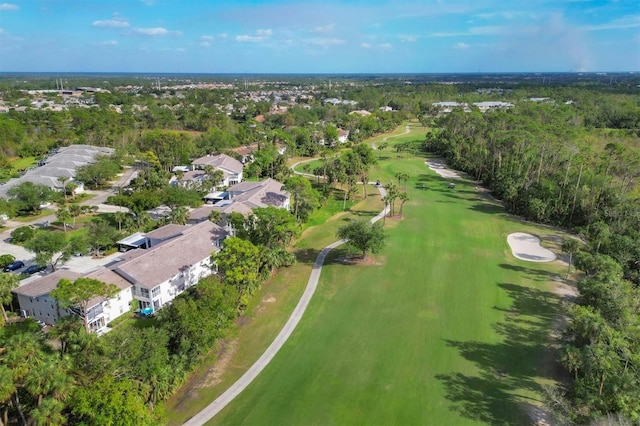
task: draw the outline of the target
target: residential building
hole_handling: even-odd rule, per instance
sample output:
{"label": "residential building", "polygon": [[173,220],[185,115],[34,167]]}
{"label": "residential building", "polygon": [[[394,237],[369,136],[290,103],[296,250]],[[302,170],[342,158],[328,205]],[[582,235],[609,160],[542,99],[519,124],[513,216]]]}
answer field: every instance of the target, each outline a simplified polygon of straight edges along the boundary
{"label": "residential building", "polygon": [[[270,206],[290,210],[290,194],[284,190],[284,184],[273,179],[269,178],[259,182],[245,181],[231,187],[225,193],[215,193],[207,194],[205,199],[209,204],[199,209],[194,210],[189,219],[193,224],[203,220],[214,210],[218,210],[222,215],[223,223],[226,223],[226,216],[234,212],[247,216],[252,212],[254,208],[264,208]],[[232,229],[226,227],[227,231],[232,233]]]}
{"label": "residential building", "polygon": [[213,156],[210,155],[196,159],[192,161],[192,170],[205,170],[206,166],[211,166],[215,170],[221,170],[223,173],[223,181],[221,186],[230,186],[241,182],[243,178],[243,164],[239,161],[225,154],[220,154]]}
{"label": "residential building", "polygon": [[120,290],[117,295],[109,299],[97,298],[91,300],[87,312],[90,330],[99,333],[105,331],[109,322],[129,311],[131,303],[134,299],[139,301],[141,308],[151,308],[155,311],[161,308],[187,289],[197,284],[199,280],[213,273],[211,259],[211,255],[220,250],[222,241],[229,235],[224,229],[208,220],[192,226],[168,225],[146,234],[134,234],[130,240],[145,242],[123,254],[113,262],[98,269],[85,274],[79,274],[65,269],[61,269],[48,275],[26,280],[17,288],[13,290],[17,297],[23,315],[35,318],[49,324],[55,324],[59,318],[73,313],[73,309],[61,309],[55,300],[50,297],[50,293],[62,278],[75,280],[81,277],[93,278],[106,283],[116,285]]}
{"label": "residential building", "polygon": [[[50,296],[51,291],[56,288],[60,279],[66,279],[74,281],[83,275],[68,270],[62,269],[47,275],[28,280],[13,291],[17,296],[21,312],[23,316],[31,317],[53,326],[60,318],[72,314],[74,308],[65,309],[61,307],[57,301]],[[112,298],[97,297],[89,301],[86,315],[90,331],[97,332],[102,332],[110,321],[129,311],[132,298],[131,284],[117,276],[107,269],[100,269],[83,276],[89,278],[116,285],[120,291]]]}

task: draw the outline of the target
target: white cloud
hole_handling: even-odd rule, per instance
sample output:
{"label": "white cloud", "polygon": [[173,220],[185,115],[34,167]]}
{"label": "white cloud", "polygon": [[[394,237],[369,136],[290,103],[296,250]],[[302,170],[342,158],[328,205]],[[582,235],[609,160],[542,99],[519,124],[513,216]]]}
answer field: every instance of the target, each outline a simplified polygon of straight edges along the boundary
{"label": "white cloud", "polygon": [[371,48],[371,45],[368,43],[363,43],[362,42],[361,47],[367,49]]}
{"label": "white cloud", "polygon": [[200,40],[204,42],[209,41],[209,42],[214,40],[214,37],[209,35],[204,35],[200,37]]}
{"label": "white cloud", "polygon": [[[235,40],[239,42],[244,42],[257,43],[265,41],[272,35],[272,29],[258,29],[255,35],[239,35],[235,37]],[[226,38],[226,33],[225,36]]]}
{"label": "white cloud", "polygon": [[116,46],[120,43],[118,41],[114,40],[109,40],[105,41],[96,43],[96,45],[105,46]]}
{"label": "white cloud", "polygon": [[174,35],[175,36],[180,36],[183,34],[179,31],[170,31],[165,28],[161,27],[154,27],[152,28],[134,28],[133,31],[138,34],[142,35],[155,37],[160,36]]}
{"label": "white cloud", "polygon": [[399,37],[402,43],[413,43],[418,41],[419,37],[420,36],[406,35],[400,35]]}
{"label": "white cloud", "polygon": [[317,38],[319,39],[314,39],[308,40],[309,44],[316,46],[325,47],[341,45],[345,43],[345,40],[334,38]]}
{"label": "white cloud", "polygon": [[228,37],[228,33],[222,33],[217,37],[224,39],[226,39]]}
{"label": "white cloud", "polygon": [[335,25],[333,24],[329,24],[327,25],[321,26],[317,26],[312,29],[311,32],[319,34],[323,34],[330,33],[335,29]]}
{"label": "white cloud", "polygon": [[501,26],[481,26],[479,27],[471,27],[468,31],[464,32],[442,32],[432,33],[427,36],[430,37],[441,38],[444,37],[450,37],[469,36],[494,35],[505,34],[505,28]]}
{"label": "white cloud", "polygon": [[250,42],[254,43],[263,42],[267,38],[263,36],[242,35],[239,35],[235,37],[235,40],[239,42]]}
{"label": "white cloud", "polygon": [[19,9],[18,5],[6,3],[2,3],[1,5],[0,3],[0,11],[15,11]]}
{"label": "white cloud", "polygon": [[92,23],[92,26],[96,27],[113,28],[126,28],[130,26],[129,22],[125,18],[114,17],[113,19],[103,20],[97,20]]}
{"label": "white cloud", "polygon": [[377,46],[378,48],[386,50],[394,48],[392,47],[394,46],[390,43],[382,43]]}
{"label": "white cloud", "polygon": [[470,47],[470,45],[466,43],[460,42],[458,44],[457,42],[454,46],[455,49],[461,49],[459,50],[469,49]]}
{"label": "white cloud", "polygon": [[611,21],[603,24],[593,25],[584,27],[585,30],[590,31],[610,30],[621,29],[636,28],[640,27],[640,15],[628,15]]}

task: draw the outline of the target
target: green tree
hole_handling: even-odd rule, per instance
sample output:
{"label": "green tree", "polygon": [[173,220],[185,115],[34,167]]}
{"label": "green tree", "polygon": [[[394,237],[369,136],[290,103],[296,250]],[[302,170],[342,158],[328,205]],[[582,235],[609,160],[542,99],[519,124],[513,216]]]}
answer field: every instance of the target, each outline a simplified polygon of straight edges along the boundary
{"label": "green tree", "polygon": [[76,172],[76,179],[82,182],[89,187],[94,188],[100,188],[106,185],[106,183],[115,177],[120,170],[120,163],[116,157],[99,156],[94,163],[89,164],[79,167]]}
{"label": "green tree", "polygon": [[89,243],[96,256],[100,256],[100,251],[110,247],[114,246],[119,236],[118,231],[105,220],[99,218],[95,218],[89,223],[87,236]]}
{"label": "green tree", "polygon": [[573,258],[573,255],[578,252],[579,246],[579,241],[574,238],[565,238],[561,246],[561,250],[569,255],[567,274],[566,273],[567,277],[570,275]]}
{"label": "green tree", "polygon": [[288,211],[283,209],[271,206],[264,208],[255,208],[245,221],[244,228],[248,233],[248,238],[255,246],[263,246],[268,248],[279,247],[285,247],[297,234],[299,227],[295,217]]}
{"label": "green tree", "polygon": [[87,424],[101,426],[119,425],[124,426],[133,426],[157,424],[157,419],[153,418],[137,386],[132,380],[124,378],[117,378],[110,374],[106,374],[85,386],[77,386],[70,398],[69,405],[71,414],[69,423],[76,424]]}
{"label": "green tree", "polygon": [[93,299],[97,297],[108,299],[114,296],[119,292],[119,288],[113,284],[108,284],[92,278],[81,277],[73,281],[66,279],[61,279],[55,289],[51,291],[51,297],[57,300],[61,307],[65,308],[75,308],[73,312],[77,314],[83,320],[86,332],[89,332],[88,314],[89,302]]}
{"label": "green tree", "polygon": [[387,142],[383,142],[379,144],[377,148],[380,152],[380,157],[378,158],[381,158],[382,152],[383,151],[388,147],[388,143]]}
{"label": "green tree", "polygon": [[402,218],[403,207],[406,202],[409,201],[409,198],[407,193],[406,192],[402,192],[400,193],[399,193],[398,197],[401,203],[400,205],[399,214]]}
{"label": "green tree", "polygon": [[65,234],[53,231],[39,230],[32,239],[28,241],[24,244],[25,248],[35,254],[35,263],[42,266],[51,266],[52,271],[55,271],[57,266],[66,263],[71,257],[75,249],[66,238]]}
{"label": "green tree", "polygon": [[76,218],[82,215],[82,206],[78,204],[71,204],[68,209],[70,215],[73,219],[73,225],[75,228],[76,222]]}
{"label": "green tree", "polygon": [[60,207],[56,212],[56,217],[58,221],[62,222],[64,231],[65,233],[67,230],[67,221],[72,217],[70,212],[68,208],[64,207]]}
{"label": "green tree", "polygon": [[161,198],[162,202],[173,211],[179,207],[185,207],[190,206],[197,207],[202,204],[202,200],[201,196],[197,191],[188,189],[175,185],[168,185],[163,188]]}
{"label": "green tree", "polygon": [[410,177],[409,174],[403,172],[399,172],[395,174],[396,179],[398,180],[398,185],[400,186],[403,182],[404,184],[404,189],[406,192],[406,184]]}
{"label": "green tree", "polygon": [[1,255],[0,256],[0,270],[2,270],[5,268],[14,261],[16,260],[14,255],[8,254],[3,254]]}
{"label": "green tree", "polygon": [[122,232],[122,225],[126,220],[128,215],[129,214],[123,211],[118,211],[114,213],[114,219],[118,225],[118,231]]}
{"label": "green tree", "polygon": [[10,196],[17,206],[18,211],[32,214],[40,210],[42,204],[51,200],[53,193],[51,189],[41,184],[36,184],[27,181],[20,184],[9,189],[8,194]]}
{"label": "green tree", "polygon": [[319,206],[319,195],[316,190],[312,188],[311,184],[307,178],[300,176],[292,176],[285,181],[284,189],[290,193],[293,199],[293,213],[296,218],[301,221],[305,221],[313,210]]}
{"label": "green tree", "polygon": [[8,273],[0,273],[0,308],[2,311],[2,318],[3,322],[0,326],[4,325],[8,319],[4,306],[10,304],[12,300],[12,289],[18,287],[20,282],[19,280],[19,276],[14,274]]}
{"label": "green tree", "polygon": [[380,249],[384,248],[385,236],[383,228],[378,224],[372,224],[365,220],[357,220],[340,227],[337,234],[338,238],[345,240],[350,245],[361,251],[362,251],[362,258],[365,259],[367,252],[377,253]]}
{"label": "green tree", "polygon": [[244,297],[252,293],[259,286],[259,249],[249,241],[235,237],[225,239],[222,249],[217,253],[213,257],[217,269],[225,284],[230,285],[236,288],[238,293],[238,298],[237,303],[240,304],[244,299]]}
{"label": "green tree", "polygon": [[190,363],[195,361],[200,354],[207,352],[222,335],[224,330],[237,315],[238,292],[233,285],[222,285],[218,276],[210,276],[201,280],[197,286],[192,287],[173,301],[171,305],[164,308],[160,311],[158,319],[162,328],[166,330],[169,336],[169,346],[171,353],[181,357],[187,357]]}
{"label": "green tree", "polygon": [[221,225],[222,221],[222,214],[219,210],[213,209],[209,214],[208,219],[212,222],[218,225]]}
{"label": "green tree", "polygon": [[35,236],[36,230],[31,226],[23,226],[14,229],[11,233],[12,242],[17,243],[23,243],[31,239]]}

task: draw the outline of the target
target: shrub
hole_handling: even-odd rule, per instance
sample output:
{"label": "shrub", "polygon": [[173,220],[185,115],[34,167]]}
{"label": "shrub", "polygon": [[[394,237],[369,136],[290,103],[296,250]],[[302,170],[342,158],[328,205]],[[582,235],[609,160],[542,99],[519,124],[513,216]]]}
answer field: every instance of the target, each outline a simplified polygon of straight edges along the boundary
{"label": "shrub", "polygon": [[33,238],[35,234],[35,229],[30,226],[22,226],[14,229],[11,233],[12,242],[19,243],[23,243]]}
{"label": "shrub", "polygon": [[9,254],[2,254],[4,255],[0,255],[0,269],[4,269],[5,268],[11,263],[15,261],[15,257],[13,255]]}

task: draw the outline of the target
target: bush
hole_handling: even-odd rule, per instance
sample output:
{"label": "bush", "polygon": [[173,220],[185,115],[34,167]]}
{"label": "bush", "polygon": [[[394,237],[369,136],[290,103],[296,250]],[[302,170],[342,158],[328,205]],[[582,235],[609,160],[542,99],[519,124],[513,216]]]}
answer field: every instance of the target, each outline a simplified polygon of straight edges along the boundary
{"label": "bush", "polygon": [[2,254],[4,255],[0,255],[0,269],[4,269],[5,268],[11,263],[15,261],[15,257],[13,255],[9,254]]}
{"label": "bush", "polygon": [[17,243],[23,243],[31,239],[35,236],[35,229],[30,226],[22,226],[14,229],[11,233],[12,242]]}

